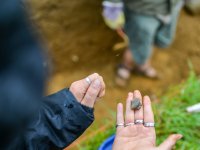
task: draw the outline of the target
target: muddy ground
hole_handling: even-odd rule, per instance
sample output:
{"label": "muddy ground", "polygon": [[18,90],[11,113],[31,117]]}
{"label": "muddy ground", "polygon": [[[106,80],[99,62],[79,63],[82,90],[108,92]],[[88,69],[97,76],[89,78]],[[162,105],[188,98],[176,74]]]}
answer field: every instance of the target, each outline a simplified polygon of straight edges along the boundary
{"label": "muddy ground", "polygon": [[[101,0],[78,0],[74,1],[58,0],[55,1],[45,0],[40,1],[36,0],[31,0],[31,5],[33,9],[33,17],[41,34],[46,41],[48,47],[49,56],[51,57],[53,69],[52,76],[49,81],[48,90],[47,88],[48,93],[52,93],[62,88],[69,86],[71,82],[86,77],[89,73],[97,72],[103,76],[107,85],[106,96],[96,104],[96,120],[92,128],[87,132],[87,136],[93,131],[104,125],[106,120],[110,117],[113,118],[109,121],[114,121],[111,110],[115,110],[116,104],[119,101],[124,101],[127,92],[137,89],[141,90],[145,94],[149,94],[155,98],[161,96],[170,86],[178,84],[187,78],[189,69],[188,65],[188,61],[192,62],[194,69],[198,75],[200,72],[200,16],[191,16],[182,11],[178,25],[177,30],[176,38],[172,46],[165,50],[156,48],[153,57],[153,64],[163,77],[161,80],[150,80],[139,76],[133,75],[127,87],[122,89],[117,87],[114,83],[114,68],[119,63],[122,56],[122,51],[113,51],[112,46],[120,40],[116,33],[105,26],[101,16]],[[85,139],[85,135],[80,139]]]}

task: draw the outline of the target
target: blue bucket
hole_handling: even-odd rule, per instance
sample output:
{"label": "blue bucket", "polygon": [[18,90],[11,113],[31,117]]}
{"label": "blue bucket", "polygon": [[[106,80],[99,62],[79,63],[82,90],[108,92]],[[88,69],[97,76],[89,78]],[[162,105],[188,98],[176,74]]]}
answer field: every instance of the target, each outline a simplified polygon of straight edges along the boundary
{"label": "blue bucket", "polygon": [[112,146],[114,142],[115,136],[116,135],[113,135],[111,136],[104,141],[101,145],[98,150],[112,150]]}

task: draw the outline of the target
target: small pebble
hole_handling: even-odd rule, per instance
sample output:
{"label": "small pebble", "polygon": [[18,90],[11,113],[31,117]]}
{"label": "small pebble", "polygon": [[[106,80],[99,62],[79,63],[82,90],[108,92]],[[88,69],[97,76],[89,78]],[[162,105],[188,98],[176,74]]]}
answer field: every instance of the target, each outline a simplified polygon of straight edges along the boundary
{"label": "small pebble", "polygon": [[131,109],[134,110],[139,110],[141,108],[142,104],[141,105],[140,99],[137,99],[137,98],[131,101]]}

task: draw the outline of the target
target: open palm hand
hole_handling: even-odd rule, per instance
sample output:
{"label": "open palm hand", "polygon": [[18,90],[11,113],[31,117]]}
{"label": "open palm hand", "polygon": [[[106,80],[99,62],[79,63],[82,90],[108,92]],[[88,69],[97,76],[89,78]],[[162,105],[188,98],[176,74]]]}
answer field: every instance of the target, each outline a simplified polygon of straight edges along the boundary
{"label": "open palm hand", "polygon": [[[142,97],[139,91],[135,91],[134,93],[129,93],[127,99],[126,106],[125,119],[124,121],[123,109],[123,105],[120,103],[117,108],[117,123],[118,127],[117,128],[115,141],[113,146],[113,150],[170,150],[175,145],[176,141],[180,139],[183,135],[177,134],[172,135],[158,147],[156,147],[156,138],[155,129],[153,126],[149,127],[147,127],[145,123],[154,123],[154,115],[151,106],[151,102],[149,96],[145,96],[142,101]],[[133,111],[130,107],[131,105],[131,101],[136,98],[140,99],[143,106],[138,110]]]}

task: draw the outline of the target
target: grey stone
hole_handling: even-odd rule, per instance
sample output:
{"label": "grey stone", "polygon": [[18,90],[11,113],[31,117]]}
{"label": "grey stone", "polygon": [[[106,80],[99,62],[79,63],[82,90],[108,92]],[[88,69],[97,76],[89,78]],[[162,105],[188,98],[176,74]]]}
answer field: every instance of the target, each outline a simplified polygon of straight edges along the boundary
{"label": "grey stone", "polygon": [[131,101],[131,109],[134,110],[139,110],[140,109],[142,105],[140,101],[141,100],[137,98]]}

